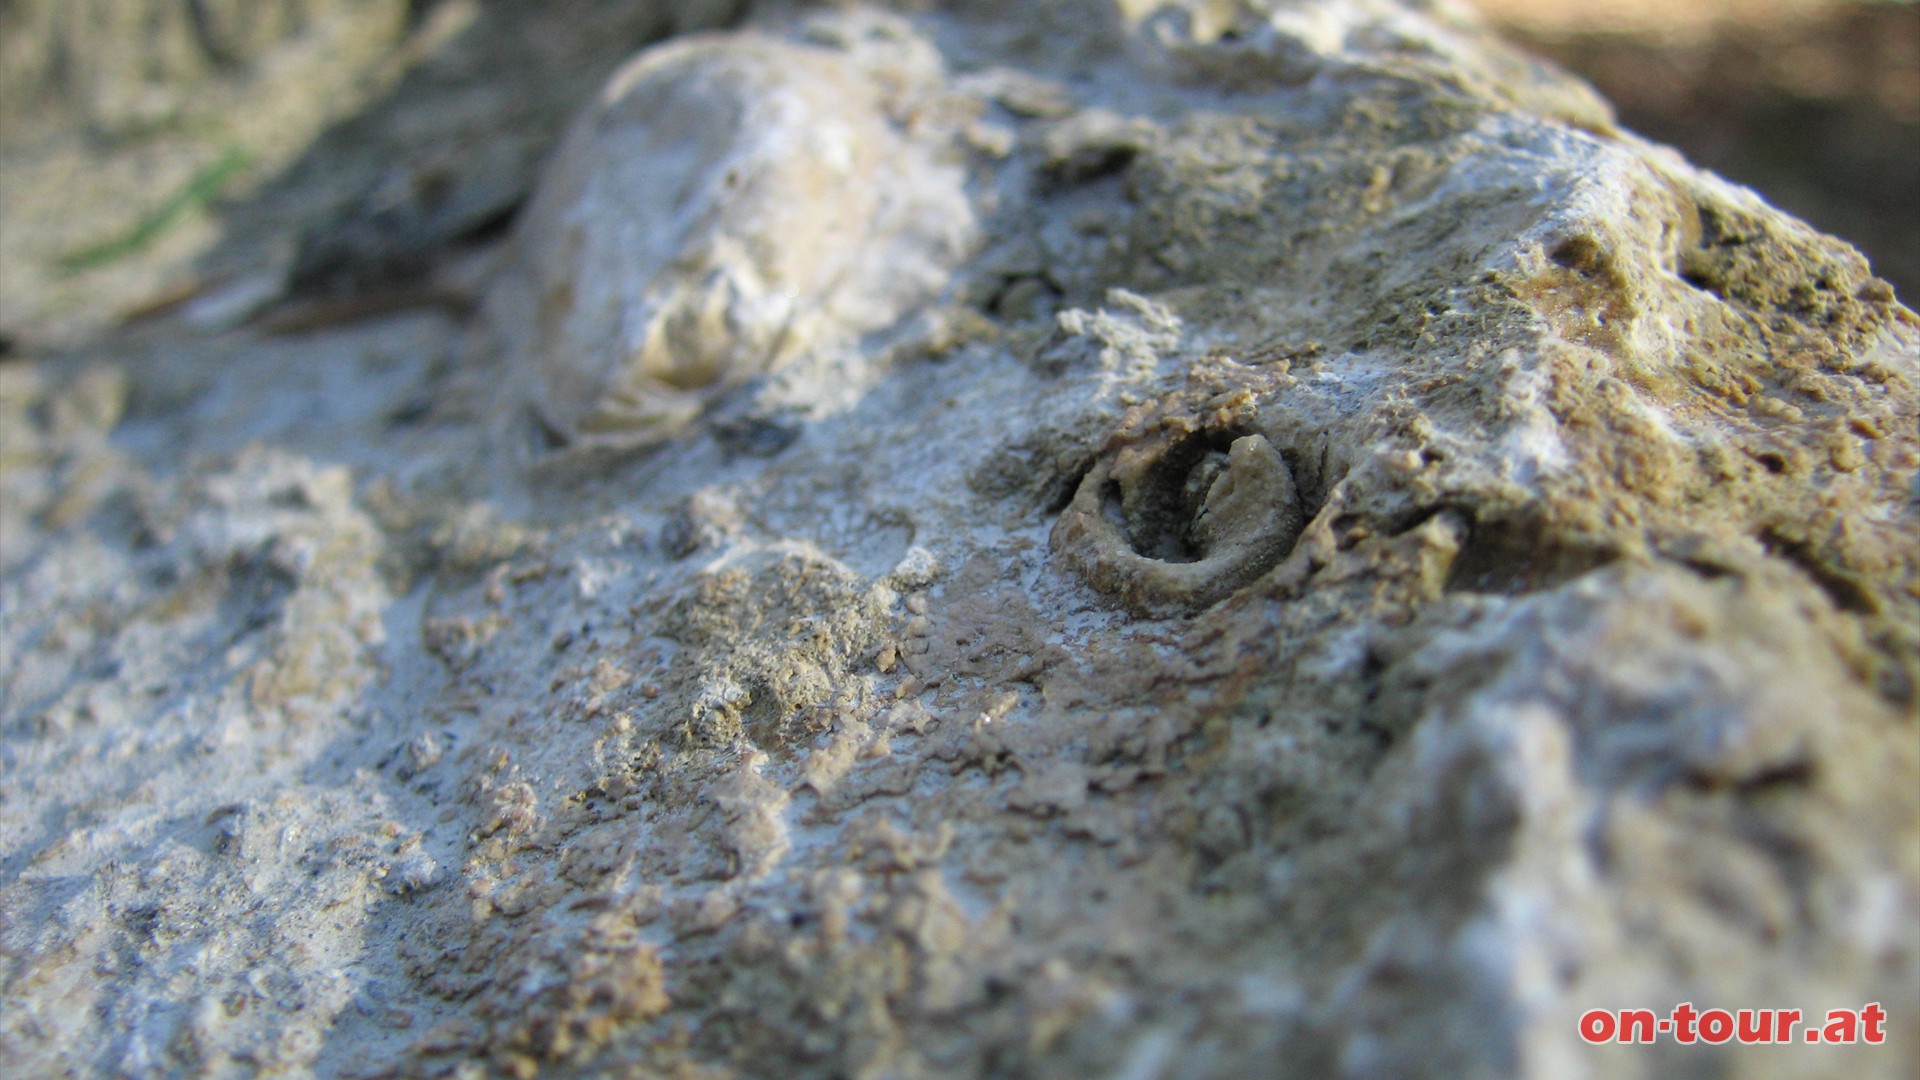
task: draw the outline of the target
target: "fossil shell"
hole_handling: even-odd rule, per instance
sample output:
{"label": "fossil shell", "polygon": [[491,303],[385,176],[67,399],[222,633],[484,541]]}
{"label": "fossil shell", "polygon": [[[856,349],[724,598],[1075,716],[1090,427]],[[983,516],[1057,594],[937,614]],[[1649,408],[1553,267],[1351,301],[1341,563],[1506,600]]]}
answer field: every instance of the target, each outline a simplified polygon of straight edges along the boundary
{"label": "fossil shell", "polygon": [[[959,165],[942,161],[936,139],[910,136],[888,111],[917,73],[875,70],[856,52],[739,34],[684,39],[643,53],[615,76],[570,132],[537,192],[519,236],[519,261],[490,306],[507,347],[536,375],[530,397],[545,423],[572,442],[646,443],[670,436],[700,411],[714,392],[813,350],[826,349],[889,323],[937,291],[966,246],[974,224]],[[896,89],[883,102],[881,81]]]}
{"label": "fossil shell", "polygon": [[1226,450],[1208,449],[1203,438],[1163,436],[1128,446],[1099,461],[1085,477],[1052,533],[1052,547],[1099,591],[1140,615],[1163,616],[1201,609],[1225,598],[1275,566],[1293,546],[1304,527],[1304,510],[1289,466],[1265,436],[1254,433],[1233,438]]}

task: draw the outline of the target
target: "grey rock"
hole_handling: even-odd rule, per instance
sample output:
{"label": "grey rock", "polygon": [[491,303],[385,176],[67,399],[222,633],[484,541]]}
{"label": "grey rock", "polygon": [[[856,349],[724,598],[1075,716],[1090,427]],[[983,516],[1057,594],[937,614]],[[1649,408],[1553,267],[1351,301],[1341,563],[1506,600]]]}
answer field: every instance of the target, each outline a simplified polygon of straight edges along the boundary
{"label": "grey rock", "polygon": [[[0,1042],[28,1073],[932,1076],[1904,1076],[1920,1020],[1920,325],[1851,249],[1613,125],[1590,91],[1501,45],[1452,5],[1370,1],[1069,3],[895,11],[761,8],[741,30],[659,46],[593,102],[542,179],[476,315],[421,310],[286,338],[166,333],[0,366]],[[1586,1008],[1884,1007],[1886,1046],[1587,1046]],[[702,178],[735,153],[752,158],[751,197],[722,199]],[[842,134],[852,168],[818,145],[776,155],[753,141]],[[1045,281],[1051,303],[1002,303],[1015,280]],[[605,114],[642,97],[660,107],[610,128]],[[543,328],[541,290],[573,297]]]}

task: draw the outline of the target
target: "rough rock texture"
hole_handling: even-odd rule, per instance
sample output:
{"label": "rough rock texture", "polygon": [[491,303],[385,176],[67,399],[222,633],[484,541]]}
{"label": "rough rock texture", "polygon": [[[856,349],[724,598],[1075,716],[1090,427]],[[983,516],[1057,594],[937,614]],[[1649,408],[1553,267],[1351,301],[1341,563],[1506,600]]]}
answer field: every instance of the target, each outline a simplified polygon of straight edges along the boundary
{"label": "rough rock texture", "polygon": [[1682,5],[1646,0],[1613,0],[1603,6],[1572,0],[1473,0],[1503,30],[1593,82],[1607,96],[1626,127],[1684,150],[1689,160],[1764,191],[1770,202],[1857,244],[1902,297],[1920,296],[1920,206],[1908,193],[1920,187],[1920,8],[1907,0],[1700,0]]}
{"label": "rough rock texture", "polygon": [[[1504,48],[1453,6],[1368,1],[1062,3],[917,10],[760,6],[745,29],[662,45],[590,103],[467,314],[432,308],[281,336],[172,318],[0,370],[0,1050],[28,1074],[912,1076],[1904,1076],[1920,1031],[1920,324],[1854,251],[1621,130],[1585,88]],[[1586,1047],[1574,1027],[1583,1009],[1885,1006],[1889,1045],[1847,1048]],[[639,94],[660,109],[631,125],[602,122]]]}

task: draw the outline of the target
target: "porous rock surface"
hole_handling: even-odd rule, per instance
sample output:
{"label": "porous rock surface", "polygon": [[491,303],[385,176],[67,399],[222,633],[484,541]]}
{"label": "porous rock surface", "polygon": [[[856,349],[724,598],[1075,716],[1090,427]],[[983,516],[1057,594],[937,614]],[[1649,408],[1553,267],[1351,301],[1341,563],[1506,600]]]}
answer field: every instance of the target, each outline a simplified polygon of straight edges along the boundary
{"label": "porous rock surface", "polygon": [[[582,113],[470,318],[430,309],[283,337],[170,325],[0,365],[0,1045],[28,1075],[1249,1076],[1902,1076],[1920,1031],[1920,325],[1854,251],[1621,130],[1584,87],[1505,48],[1448,3],[1071,1],[919,10],[759,6],[746,27],[673,41],[640,58]],[[1584,1008],[1885,1006],[1887,1047],[1586,1047],[1574,1023]]]}

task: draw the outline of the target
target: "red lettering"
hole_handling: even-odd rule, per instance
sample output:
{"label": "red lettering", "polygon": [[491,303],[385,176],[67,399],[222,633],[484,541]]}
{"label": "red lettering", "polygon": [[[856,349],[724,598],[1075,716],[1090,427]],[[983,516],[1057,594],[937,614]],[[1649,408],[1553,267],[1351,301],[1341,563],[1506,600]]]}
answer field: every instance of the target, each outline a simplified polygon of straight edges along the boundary
{"label": "red lettering", "polygon": [[1696,1015],[1690,1002],[1678,1004],[1672,1012],[1672,1016],[1675,1040],[1682,1044],[1690,1044],[1696,1041],[1696,1033],[1694,1027]]}
{"label": "red lettering", "polygon": [[1885,1039],[1884,1023],[1886,1015],[1879,1002],[1868,1004],[1862,1008],[1861,1015],[1863,1022],[1863,1038],[1866,1043],[1876,1045],[1884,1043]]}
{"label": "red lettering", "polygon": [[1578,1031],[1588,1044],[1654,1044],[1669,1033],[1681,1045],[1700,1043],[1717,1046],[1737,1040],[1740,1045],[1792,1044],[1797,1039],[1811,1045],[1885,1044],[1887,1013],[1880,1002],[1870,1002],[1857,1009],[1836,1008],[1824,1012],[1824,1019],[1809,1020],[1801,1009],[1696,1009],[1690,1001],[1675,1005],[1664,1018],[1650,1009],[1591,1009],[1579,1014]]}

